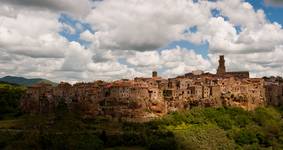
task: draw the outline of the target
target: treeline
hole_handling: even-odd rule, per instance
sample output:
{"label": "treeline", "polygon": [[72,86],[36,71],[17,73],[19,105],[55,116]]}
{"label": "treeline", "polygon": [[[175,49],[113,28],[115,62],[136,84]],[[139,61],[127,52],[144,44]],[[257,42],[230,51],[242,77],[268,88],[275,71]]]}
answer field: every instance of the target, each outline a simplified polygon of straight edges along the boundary
{"label": "treeline", "polygon": [[19,115],[20,111],[19,107],[20,101],[21,96],[23,95],[26,89],[25,87],[16,85],[17,84],[9,84],[4,82],[0,82],[0,119],[3,119],[5,116],[10,115]]}

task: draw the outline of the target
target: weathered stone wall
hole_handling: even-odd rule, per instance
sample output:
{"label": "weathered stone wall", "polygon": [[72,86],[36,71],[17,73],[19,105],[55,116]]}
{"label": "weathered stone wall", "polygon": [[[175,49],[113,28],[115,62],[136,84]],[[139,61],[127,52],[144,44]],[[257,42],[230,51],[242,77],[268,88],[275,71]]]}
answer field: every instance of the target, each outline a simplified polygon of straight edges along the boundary
{"label": "weathered stone wall", "polygon": [[238,72],[226,72],[225,75],[231,76],[239,78],[249,78],[249,72],[247,71],[242,71]]}
{"label": "weathered stone wall", "polygon": [[133,80],[122,80],[109,83],[101,81],[97,81],[92,83],[79,83],[72,85],[65,83],[60,83],[56,88],[46,84],[41,84],[34,86],[28,88],[27,92],[22,99],[21,104],[23,111],[33,113],[47,113],[54,112],[59,102],[65,102],[70,110],[79,108],[82,114],[86,117],[92,117],[101,115],[120,120],[135,121],[143,121],[162,116],[169,112],[192,108],[197,106],[210,107],[228,106],[235,107],[240,107],[249,110],[255,109],[257,107],[264,106],[268,104],[273,105],[278,105],[283,104],[283,88],[282,84],[268,84],[262,79],[226,77],[220,77],[208,75],[197,75],[197,77],[191,76],[186,76],[168,79],[168,80],[157,77],[151,78],[136,78]]}
{"label": "weathered stone wall", "polygon": [[268,83],[265,85],[266,99],[267,104],[275,106],[283,105],[283,85],[278,83]]}

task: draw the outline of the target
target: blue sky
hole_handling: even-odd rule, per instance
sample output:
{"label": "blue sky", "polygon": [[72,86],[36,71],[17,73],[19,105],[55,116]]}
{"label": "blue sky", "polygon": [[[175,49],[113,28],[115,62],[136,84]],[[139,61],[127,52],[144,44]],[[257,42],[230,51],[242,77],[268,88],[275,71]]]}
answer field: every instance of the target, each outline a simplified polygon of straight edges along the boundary
{"label": "blue sky", "polygon": [[[279,7],[269,6],[264,3],[264,0],[246,0],[246,2],[249,2],[256,10],[260,9],[264,10],[265,13],[267,18],[270,22],[276,22],[282,25],[283,25],[283,6],[281,7]],[[198,53],[200,54],[204,57],[207,58],[208,52],[208,43],[206,43],[199,45],[193,44],[187,41],[175,41],[166,46],[165,49],[170,48],[172,48],[178,46],[186,48],[195,50],[197,54]],[[219,15],[219,12],[216,10],[213,10],[214,17]],[[237,27],[236,29],[238,29]]]}
{"label": "blue sky", "polygon": [[[257,77],[275,75],[281,75],[283,70],[283,30],[281,26],[283,22],[283,7],[267,5],[263,0],[246,0],[253,6],[254,10],[244,0],[211,0],[207,1],[167,0],[142,1],[138,0],[114,0],[100,1],[95,3],[91,0],[80,0],[79,5],[77,1],[71,0],[28,0],[24,2],[20,0],[7,1],[0,1],[0,76],[15,75],[29,77],[43,77],[57,81],[63,80],[68,81],[88,81],[96,79],[111,80],[136,76],[150,76],[152,69],[157,67],[160,75],[166,77],[172,77],[196,70],[201,70],[214,73],[219,55],[225,55],[227,69],[235,71],[250,70],[252,76]],[[258,11],[260,9],[265,11]]]}
{"label": "blue sky", "polygon": [[[59,34],[65,37],[70,41],[76,41],[83,45],[88,46],[89,42],[80,39],[80,35],[83,31],[88,30],[93,33],[95,32],[88,23],[82,22],[71,17],[65,14],[62,14],[59,19],[59,23],[60,22],[64,24],[67,24],[74,28],[77,31],[73,34],[69,34],[68,30],[64,30],[64,29],[59,32]],[[279,7],[269,6],[264,3],[264,0],[246,0],[246,2],[249,2],[253,6],[255,10],[261,9],[265,12],[267,19],[271,22],[276,22],[282,25],[283,25],[283,7]],[[194,50],[197,54],[201,54],[204,58],[208,58],[208,49],[209,45],[208,41],[198,45],[190,42],[186,40],[182,40],[178,41],[173,41],[164,46],[156,50],[161,51],[165,49],[170,49],[175,48],[178,46],[182,48],[185,48]],[[212,14],[216,17],[221,16],[219,11],[217,10],[212,10]],[[188,29],[183,33],[188,32],[196,32],[198,28],[194,27],[193,27]],[[79,24],[83,26],[83,30],[77,28],[75,24]],[[236,27],[237,32],[240,32],[240,27],[236,26],[235,29]],[[226,21],[228,18],[224,16],[222,16]]]}
{"label": "blue sky", "polygon": [[58,20],[60,23],[69,25],[69,26],[75,30],[75,32],[74,33],[70,33],[70,31],[66,28],[60,29],[62,30],[58,33],[62,36],[65,37],[70,41],[74,41],[78,42],[83,45],[88,46],[90,43],[81,39],[80,40],[80,35],[83,31],[87,30],[93,33],[94,33],[94,31],[90,25],[88,23],[77,20],[71,17],[66,14],[61,14]]}
{"label": "blue sky", "polygon": [[277,22],[281,24],[282,26],[283,22],[283,7],[281,6],[279,7],[269,6],[264,3],[264,0],[245,0],[248,2],[253,5],[254,8],[257,9],[263,9],[265,12],[267,18],[272,22]]}

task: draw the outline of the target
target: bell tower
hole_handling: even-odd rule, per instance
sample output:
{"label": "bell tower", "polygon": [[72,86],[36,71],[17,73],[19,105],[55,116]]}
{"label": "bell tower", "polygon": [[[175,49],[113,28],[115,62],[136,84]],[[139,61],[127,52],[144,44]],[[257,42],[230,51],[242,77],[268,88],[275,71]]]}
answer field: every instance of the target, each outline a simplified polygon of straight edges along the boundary
{"label": "bell tower", "polygon": [[217,71],[217,75],[224,75],[226,73],[225,62],[224,55],[220,55],[219,58],[219,62],[218,60],[219,64]]}
{"label": "bell tower", "polygon": [[153,71],[152,74],[152,78],[156,78],[157,76],[157,71]]}

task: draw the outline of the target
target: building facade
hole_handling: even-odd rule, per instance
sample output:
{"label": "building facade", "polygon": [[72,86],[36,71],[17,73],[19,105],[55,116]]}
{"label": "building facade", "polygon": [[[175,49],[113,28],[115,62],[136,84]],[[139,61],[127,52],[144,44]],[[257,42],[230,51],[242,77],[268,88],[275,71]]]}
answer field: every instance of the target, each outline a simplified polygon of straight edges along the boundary
{"label": "building facade", "polygon": [[156,71],[152,72],[152,77],[148,78],[136,78],[132,80],[120,80],[112,82],[97,81],[90,83],[77,83],[73,85],[63,82],[56,87],[46,84],[40,84],[29,87],[21,102],[21,107],[24,112],[31,113],[53,113],[60,102],[67,104],[69,110],[80,109],[81,113],[86,117],[105,116],[113,119],[129,121],[147,121],[164,115],[171,112],[188,109],[199,106],[204,107],[219,107],[223,106],[234,107],[240,107],[247,110],[252,110],[258,107],[269,105],[283,105],[283,81],[269,79],[255,78],[249,78],[249,72],[226,72],[224,56],[220,56],[218,69],[216,74],[206,73],[199,71],[196,73],[190,73],[174,78],[164,79],[158,76]]}

